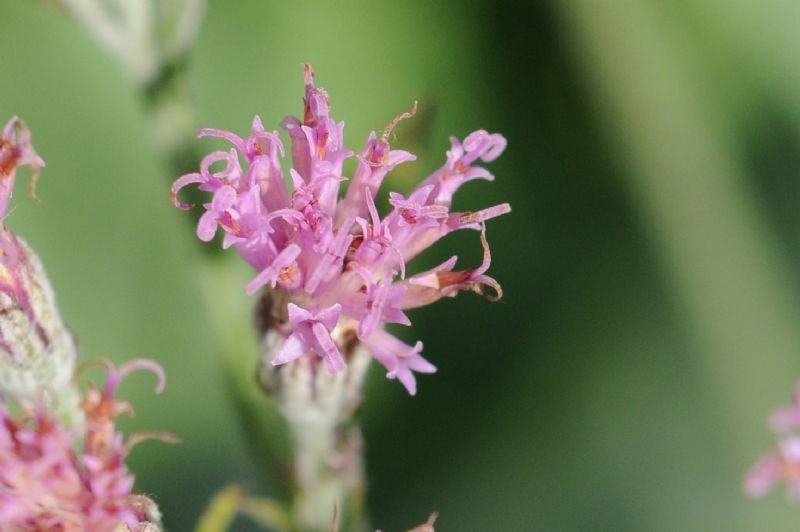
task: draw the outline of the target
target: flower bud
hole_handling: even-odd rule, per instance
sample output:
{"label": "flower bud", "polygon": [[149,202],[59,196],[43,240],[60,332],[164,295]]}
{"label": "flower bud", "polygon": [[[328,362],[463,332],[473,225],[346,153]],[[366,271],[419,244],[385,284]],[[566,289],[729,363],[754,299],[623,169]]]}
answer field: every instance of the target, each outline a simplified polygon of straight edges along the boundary
{"label": "flower bud", "polygon": [[65,325],[58,311],[51,286],[39,259],[27,245],[7,229],[1,229],[0,235],[0,318],[0,389],[17,396],[34,399],[44,384],[56,392],[68,386],[73,374],[76,357],[76,346],[72,335]]}
{"label": "flower bud", "polygon": [[[33,402],[41,400],[43,393],[52,393],[62,413],[76,414],[78,407],[75,392],[70,384],[74,371],[77,350],[73,337],[65,325],[56,306],[53,290],[37,255],[3,223],[0,227],[0,393]],[[37,171],[44,163],[34,150],[30,142],[30,132],[22,121],[15,117],[7,123],[0,137],[0,214],[5,215],[13,189],[17,166],[26,165],[31,166],[32,184]]]}

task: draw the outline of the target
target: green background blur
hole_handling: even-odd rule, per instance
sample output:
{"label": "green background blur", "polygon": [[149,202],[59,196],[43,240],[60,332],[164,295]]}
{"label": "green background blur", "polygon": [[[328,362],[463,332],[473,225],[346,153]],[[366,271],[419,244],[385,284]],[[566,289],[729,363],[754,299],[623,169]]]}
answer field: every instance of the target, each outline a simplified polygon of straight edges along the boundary
{"label": "green background blur", "polygon": [[[510,145],[491,167],[498,180],[471,184],[458,194],[455,207],[466,210],[510,200],[514,210],[487,227],[493,254],[492,275],[502,282],[507,296],[493,305],[470,293],[415,312],[409,339],[421,338],[439,373],[419,378],[419,396],[412,398],[373,367],[363,413],[373,524],[391,532],[419,523],[433,510],[440,512],[440,530],[645,531],[796,531],[800,513],[779,492],[758,503],[741,495],[741,476],[759,454],[774,444],[764,422],[771,409],[788,402],[800,368],[800,3],[787,0],[735,1],[582,0],[542,2],[389,2],[212,0],[190,66],[200,125],[246,132],[255,112],[272,128],[286,115],[301,113],[301,62],[311,62],[332,99],[334,117],[346,121],[346,145],[359,150],[368,134],[419,99],[421,115],[399,127],[395,146],[418,150],[421,159],[389,181],[402,191],[442,162],[449,134],[462,136],[479,127],[504,133]],[[30,124],[37,150],[48,161],[39,188],[42,204],[32,204],[19,186],[7,223],[37,249],[50,273],[63,313],[81,342],[84,357],[154,357],[166,368],[170,382],[163,396],[152,397],[150,378],[134,376],[121,393],[135,403],[138,416],[125,427],[169,429],[184,438],[182,445],[142,444],[130,458],[140,489],[158,500],[170,531],[189,530],[214,490],[233,480],[260,494],[271,490],[259,477],[236,421],[198,282],[198,265],[210,257],[196,242],[189,218],[168,203],[170,172],[151,147],[145,108],[118,65],[73,22],[31,0],[3,0],[0,4],[0,122],[17,113]],[[477,237],[472,233],[451,237],[421,259],[425,267],[456,252],[469,264],[481,261]],[[211,151],[214,141],[202,140],[198,148]]]}

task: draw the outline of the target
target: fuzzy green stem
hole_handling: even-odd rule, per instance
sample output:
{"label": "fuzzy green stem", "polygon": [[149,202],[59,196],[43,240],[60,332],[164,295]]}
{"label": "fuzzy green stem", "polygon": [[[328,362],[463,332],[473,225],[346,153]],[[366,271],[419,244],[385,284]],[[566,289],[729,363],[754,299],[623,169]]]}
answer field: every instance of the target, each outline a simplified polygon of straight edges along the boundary
{"label": "fuzzy green stem", "polygon": [[[360,530],[364,528],[363,501],[365,489],[362,436],[355,415],[360,404],[363,382],[370,360],[369,354],[359,347],[350,348],[347,370],[332,374],[310,357],[303,357],[286,366],[264,372],[264,377],[270,379],[288,426],[293,448],[293,523],[296,530],[309,531],[330,531],[338,511],[347,530]],[[284,338],[275,331],[266,333],[264,344],[266,359],[271,359],[278,350]],[[347,352],[345,327],[340,326],[333,330],[333,337],[343,352]]]}

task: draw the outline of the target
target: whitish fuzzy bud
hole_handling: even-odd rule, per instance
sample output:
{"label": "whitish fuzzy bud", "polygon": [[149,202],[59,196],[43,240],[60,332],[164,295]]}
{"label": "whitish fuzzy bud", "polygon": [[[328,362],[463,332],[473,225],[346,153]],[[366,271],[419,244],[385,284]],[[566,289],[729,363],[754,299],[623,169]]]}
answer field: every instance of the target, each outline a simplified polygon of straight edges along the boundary
{"label": "whitish fuzzy bud", "polygon": [[29,246],[7,229],[1,228],[0,233],[0,391],[18,398],[33,400],[41,399],[44,392],[55,394],[61,409],[77,405],[61,404],[72,392],[71,380],[73,376],[77,352],[74,338],[63,322],[55,302],[54,294],[41,262]]}
{"label": "whitish fuzzy bud", "polygon": [[74,340],[61,318],[56,306],[52,288],[39,259],[27,245],[4,225],[14,187],[17,169],[22,166],[30,167],[30,193],[35,198],[35,185],[39,170],[45,163],[35,150],[31,142],[31,133],[26,124],[17,117],[11,117],[0,133],[0,395],[12,395],[16,399],[38,402],[45,398],[54,399],[63,421],[76,420],[80,414],[76,389],[70,385],[76,360],[76,348]]}

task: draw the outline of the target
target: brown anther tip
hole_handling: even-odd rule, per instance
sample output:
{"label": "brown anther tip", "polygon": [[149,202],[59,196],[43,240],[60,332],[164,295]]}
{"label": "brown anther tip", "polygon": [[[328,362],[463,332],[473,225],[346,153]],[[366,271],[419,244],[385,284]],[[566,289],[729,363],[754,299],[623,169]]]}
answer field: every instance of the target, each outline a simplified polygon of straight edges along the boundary
{"label": "brown anther tip", "polygon": [[494,294],[485,291],[482,285],[476,285],[473,290],[478,294],[485,298],[491,302],[496,302],[503,298],[503,292],[502,288],[500,284],[495,282],[489,285],[494,290]]}
{"label": "brown anther tip", "polygon": [[475,223],[483,221],[479,214],[471,212],[465,212],[459,217],[458,221],[465,224],[468,223]]}
{"label": "brown anther tip", "polygon": [[36,192],[36,187],[38,182],[39,174],[39,167],[33,167],[30,173],[28,185],[28,193],[31,200],[37,203],[41,203],[41,199],[39,197]]}
{"label": "brown anther tip", "polygon": [[101,367],[109,371],[113,371],[115,368],[113,364],[109,359],[102,357],[99,357],[87,360],[80,363],[75,370],[73,376],[73,382],[76,383],[87,369],[94,367]]}
{"label": "brown anther tip", "polygon": [[401,120],[412,118],[416,114],[418,107],[418,101],[415,100],[411,110],[408,112],[403,113],[397,116],[391,120],[384,130],[381,139],[383,142],[388,144],[388,138],[392,133],[394,129]]}
{"label": "brown anther tip", "polygon": [[125,442],[124,445],[125,453],[128,454],[135,446],[144,441],[153,439],[158,440],[164,443],[173,444],[181,443],[181,439],[176,435],[172,433],[160,431],[145,431],[132,434]]}
{"label": "brown anther tip", "polygon": [[302,63],[304,76],[304,80],[306,85],[312,85],[314,77],[314,72],[312,66],[308,63]]}
{"label": "brown anther tip", "polygon": [[173,205],[179,209],[188,211],[195,207],[195,204],[191,204],[184,203],[179,200],[177,196],[177,192],[171,189],[169,193],[170,200]]}

